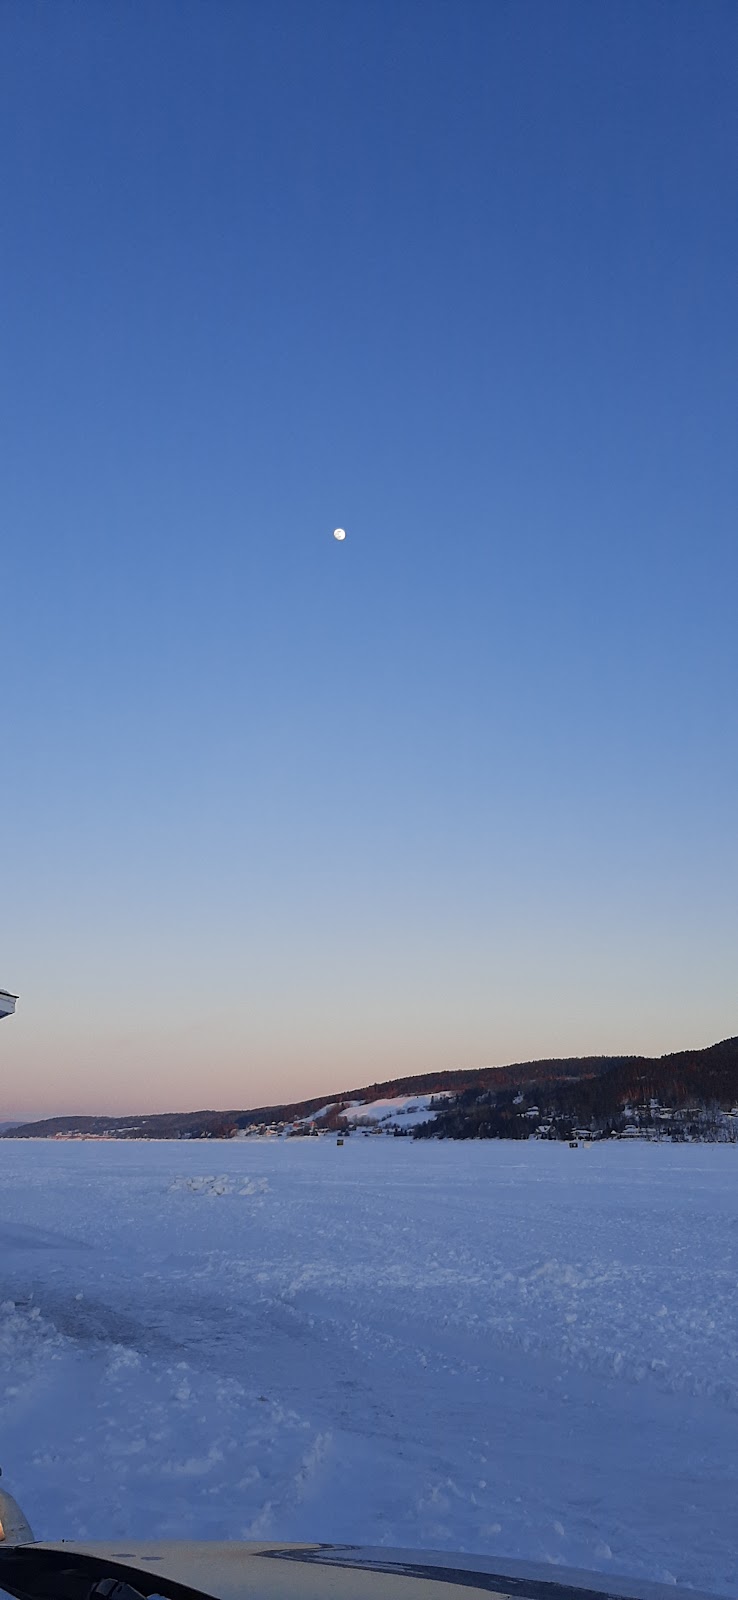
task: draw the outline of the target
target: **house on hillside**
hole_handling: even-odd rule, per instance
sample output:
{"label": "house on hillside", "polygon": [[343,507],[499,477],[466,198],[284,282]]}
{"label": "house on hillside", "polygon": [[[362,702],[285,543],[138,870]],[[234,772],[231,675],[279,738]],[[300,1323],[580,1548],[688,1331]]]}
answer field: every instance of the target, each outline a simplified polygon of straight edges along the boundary
{"label": "house on hillside", "polygon": [[0,1018],[14,1013],[18,996],[14,995],[7,991],[0,989]]}

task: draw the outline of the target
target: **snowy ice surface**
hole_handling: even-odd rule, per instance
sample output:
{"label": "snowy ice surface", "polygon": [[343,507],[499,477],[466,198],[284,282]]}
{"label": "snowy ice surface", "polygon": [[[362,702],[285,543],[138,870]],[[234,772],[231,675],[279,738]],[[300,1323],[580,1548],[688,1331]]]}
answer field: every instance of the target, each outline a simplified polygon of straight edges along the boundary
{"label": "snowy ice surface", "polygon": [[736,1147],[604,1144],[571,1152],[564,1143],[453,1143],[353,1137],[339,1150],[333,1140],[143,1143],[1,1142],[0,1156],[0,1462],[38,1537],[190,1537],[349,1541],[482,1552],[693,1585],[738,1597],[738,1151]]}

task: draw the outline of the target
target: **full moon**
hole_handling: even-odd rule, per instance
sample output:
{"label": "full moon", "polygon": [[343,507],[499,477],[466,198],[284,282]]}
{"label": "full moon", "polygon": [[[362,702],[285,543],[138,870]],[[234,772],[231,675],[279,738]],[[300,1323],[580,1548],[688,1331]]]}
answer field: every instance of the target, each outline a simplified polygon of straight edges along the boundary
{"label": "full moon", "polygon": [[342,528],[335,528],[333,535],[334,539],[341,541],[345,540],[346,536],[346,531]]}

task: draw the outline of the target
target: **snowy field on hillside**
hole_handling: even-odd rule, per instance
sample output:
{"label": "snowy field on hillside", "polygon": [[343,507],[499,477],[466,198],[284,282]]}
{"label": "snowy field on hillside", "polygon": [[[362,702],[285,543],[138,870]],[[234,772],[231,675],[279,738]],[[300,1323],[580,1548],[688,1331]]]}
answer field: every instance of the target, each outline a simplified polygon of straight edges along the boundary
{"label": "snowy field on hillside", "polygon": [[738,1597],[738,1151],[734,1147],[605,1144],[571,1152],[564,1143],[429,1143],[353,1136],[340,1150],[332,1139],[139,1144],[0,1141],[0,1456],[5,1478],[40,1538],[183,1537],[351,1541],[489,1553],[690,1584]]}

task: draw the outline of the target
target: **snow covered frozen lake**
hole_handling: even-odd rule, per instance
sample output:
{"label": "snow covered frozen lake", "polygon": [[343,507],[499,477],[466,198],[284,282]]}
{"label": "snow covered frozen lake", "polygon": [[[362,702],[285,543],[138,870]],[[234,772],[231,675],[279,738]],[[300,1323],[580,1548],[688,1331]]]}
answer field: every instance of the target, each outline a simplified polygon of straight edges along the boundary
{"label": "snow covered frozen lake", "polygon": [[352,1137],[341,1150],[330,1140],[157,1143],[0,1142],[0,1456],[6,1485],[20,1501],[38,1537],[142,1536],[352,1541],[482,1552],[680,1582],[738,1597],[738,1148],[610,1143],[574,1151],[559,1143],[434,1143]]}

